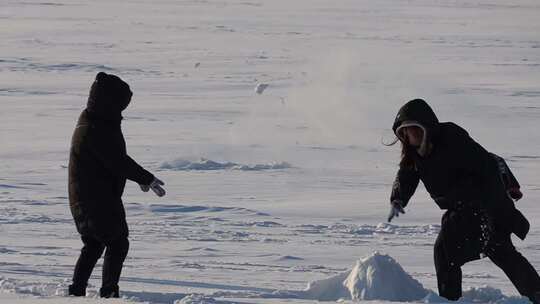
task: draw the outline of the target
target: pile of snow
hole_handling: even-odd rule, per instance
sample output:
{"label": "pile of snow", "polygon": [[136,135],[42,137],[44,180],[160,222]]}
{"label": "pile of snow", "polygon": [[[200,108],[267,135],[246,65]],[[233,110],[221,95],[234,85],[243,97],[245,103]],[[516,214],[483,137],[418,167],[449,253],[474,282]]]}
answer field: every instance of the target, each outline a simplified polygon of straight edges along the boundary
{"label": "pile of snow", "polygon": [[229,162],[222,163],[202,158],[198,161],[191,161],[183,159],[178,159],[171,161],[162,163],[159,167],[160,169],[180,171],[184,171],[197,170],[201,171],[214,170],[230,170],[253,171],[273,170],[286,169],[292,168],[291,164],[284,162],[275,162],[267,164],[246,165]]}
{"label": "pile of snow", "polygon": [[387,255],[383,255],[376,252],[356,262],[355,267],[351,270],[329,278],[309,283],[304,295],[308,298],[324,301],[336,301],[341,299],[350,300],[376,300],[399,301],[414,301],[422,299],[428,295],[428,291],[416,280],[403,270],[403,269],[394,259]]}
{"label": "pile of snow", "polygon": [[[422,285],[410,275],[390,256],[375,252],[370,255],[359,260],[353,269],[329,278],[310,283],[305,291],[296,294],[298,298],[310,299],[322,301],[361,300],[378,300],[402,302],[419,301],[426,303],[448,303],[448,300],[439,296],[433,291],[425,289]],[[470,288],[464,291],[462,298],[456,303],[486,303],[509,304],[531,304],[527,298],[518,296],[506,296],[500,290],[487,286]]]}

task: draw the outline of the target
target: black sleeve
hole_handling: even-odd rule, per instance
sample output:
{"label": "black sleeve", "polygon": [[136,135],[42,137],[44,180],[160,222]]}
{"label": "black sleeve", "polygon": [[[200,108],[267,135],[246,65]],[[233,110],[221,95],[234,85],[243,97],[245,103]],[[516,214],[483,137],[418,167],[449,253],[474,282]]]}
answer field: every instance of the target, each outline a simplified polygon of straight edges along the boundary
{"label": "black sleeve", "polygon": [[100,132],[98,136],[93,136],[89,145],[92,152],[102,163],[106,169],[114,174],[144,185],[148,185],[153,181],[154,177],[152,174],[143,168],[125,153],[124,141],[121,135],[117,135],[107,132]]}
{"label": "black sleeve", "polygon": [[516,178],[508,166],[505,160],[501,157],[493,153],[491,153],[491,154],[497,162],[498,165],[499,173],[503,181],[506,190],[514,188],[520,189],[520,185]]}
{"label": "black sleeve", "polygon": [[413,169],[404,168],[400,168],[397,173],[395,180],[393,184],[391,196],[389,201],[400,200],[403,202],[403,207],[405,207],[416,190],[420,179],[417,171]]}

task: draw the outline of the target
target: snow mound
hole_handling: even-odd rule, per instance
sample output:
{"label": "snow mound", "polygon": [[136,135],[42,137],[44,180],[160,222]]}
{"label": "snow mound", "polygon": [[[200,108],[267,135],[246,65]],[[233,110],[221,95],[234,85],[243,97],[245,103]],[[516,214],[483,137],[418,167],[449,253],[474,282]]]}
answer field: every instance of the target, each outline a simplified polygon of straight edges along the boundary
{"label": "snow mound", "polygon": [[221,170],[230,170],[253,171],[273,170],[288,169],[292,167],[288,162],[274,162],[267,164],[246,165],[229,162],[222,163],[202,158],[197,161],[191,161],[183,159],[177,159],[172,161],[164,162],[158,167],[161,169],[179,171],[198,171]]}
{"label": "snow mound", "polygon": [[310,283],[305,291],[307,298],[323,301],[336,301],[341,299],[350,300],[376,300],[399,301],[411,301],[420,300],[428,295],[428,291],[416,280],[403,270],[403,269],[392,257],[374,252],[374,253],[358,261],[352,270],[336,275],[336,276]]}

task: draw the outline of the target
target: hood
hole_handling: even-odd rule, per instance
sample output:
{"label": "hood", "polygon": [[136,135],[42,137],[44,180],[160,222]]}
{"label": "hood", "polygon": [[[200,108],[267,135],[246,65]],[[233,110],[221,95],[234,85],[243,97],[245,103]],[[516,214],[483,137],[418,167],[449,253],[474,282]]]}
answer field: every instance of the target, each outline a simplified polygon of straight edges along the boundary
{"label": "hood", "polygon": [[122,120],[121,112],[127,108],[131,100],[132,94],[129,85],[117,76],[111,74],[107,74],[103,72],[99,72],[96,77],[91,87],[86,109],[93,115],[106,120]]}
{"label": "hood", "polygon": [[398,112],[394,121],[392,128],[396,136],[404,143],[403,139],[400,133],[400,129],[409,126],[419,126],[424,132],[421,146],[416,150],[421,156],[425,156],[427,154],[428,146],[439,134],[439,121],[432,109],[427,103],[427,102],[421,99],[414,99],[402,106]]}

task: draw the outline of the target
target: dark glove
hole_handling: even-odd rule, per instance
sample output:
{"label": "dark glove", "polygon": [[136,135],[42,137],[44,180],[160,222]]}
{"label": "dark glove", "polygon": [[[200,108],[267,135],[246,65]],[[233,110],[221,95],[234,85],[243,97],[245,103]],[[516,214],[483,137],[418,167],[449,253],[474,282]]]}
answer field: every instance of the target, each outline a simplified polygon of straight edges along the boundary
{"label": "dark glove", "polygon": [[507,190],[508,195],[513,199],[516,201],[517,201],[523,197],[523,195],[519,188],[515,187]]}
{"label": "dark glove", "polygon": [[390,221],[395,217],[399,217],[399,215],[400,213],[405,214],[405,212],[403,208],[403,202],[400,200],[395,200],[391,202],[391,206],[389,215],[388,216],[388,222],[392,222]]}

